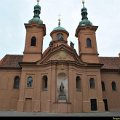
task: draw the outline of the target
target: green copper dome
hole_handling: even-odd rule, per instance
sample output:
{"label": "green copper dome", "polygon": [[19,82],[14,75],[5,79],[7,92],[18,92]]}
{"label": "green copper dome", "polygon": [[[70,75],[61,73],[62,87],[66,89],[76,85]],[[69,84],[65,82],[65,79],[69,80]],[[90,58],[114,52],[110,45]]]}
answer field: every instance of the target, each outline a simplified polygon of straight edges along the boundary
{"label": "green copper dome", "polygon": [[43,21],[36,17],[32,19],[28,22],[31,23],[43,24]]}
{"label": "green copper dome", "polygon": [[59,18],[58,27],[55,27],[52,31],[50,35],[52,35],[52,33],[57,32],[61,31],[59,32],[65,32],[69,37],[69,34],[67,30],[65,28],[61,27],[61,23]]}
{"label": "green copper dome", "polygon": [[29,21],[30,25],[32,23],[40,24],[43,24],[43,21],[41,20],[39,14],[40,16],[41,10],[41,6],[38,4],[34,6],[34,15],[32,19],[30,20]]}
{"label": "green copper dome", "polygon": [[40,9],[41,11],[41,6],[37,4],[37,5],[34,6],[34,10],[39,10]]}
{"label": "green copper dome", "polygon": [[87,10],[88,9],[84,7],[84,2],[83,4],[83,8],[81,9],[82,21],[80,21],[79,26],[92,26],[92,24],[88,19],[87,14],[88,16]]}
{"label": "green copper dome", "polygon": [[78,24],[81,26],[92,26],[92,24],[88,19],[84,19]]}
{"label": "green copper dome", "polygon": [[54,31],[61,30],[66,31],[66,29],[60,26],[57,27],[52,30]]}
{"label": "green copper dome", "polygon": [[60,23],[61,20],[59,18],[58,27],[54,28],[52,32],[55,31],[66,31],[68,33],[66,29],[62,27],[61,26],[61,21]]}

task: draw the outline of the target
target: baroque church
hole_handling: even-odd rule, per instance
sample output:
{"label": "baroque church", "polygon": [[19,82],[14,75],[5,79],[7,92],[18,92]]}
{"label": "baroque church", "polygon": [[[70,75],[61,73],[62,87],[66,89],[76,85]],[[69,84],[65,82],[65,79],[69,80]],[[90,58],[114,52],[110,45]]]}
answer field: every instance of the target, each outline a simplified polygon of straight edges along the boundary
{"label": "baroque church", "polygon": [[93,25],[89,20],[87,16],[87,9],[85,6],[83,0],[83,7],[81,10],[82,19],[76,27],[75,35],[78,39],[78,47],[79,51],[77,53],[72,42],[68,46],[68,42],[69,32],[65,28],[61,27],[61,21],[58,22],[58,26],[51,31],[50,35],[52,39],[47,49],[43,52],[43,41],[46,34],[46,26],[40,18],[41,8],[38,2],[34,7],[34,15],[32,19],[27,23],[25,23],[26,34],[24,52],[23,50],[23,55],[5,55],[0,61],[0,110],[10,111],[33,112],[43,112],[66,113],[71,113],[78,112],[76,113],[87,112],[91,112],[120,111],[120,56],[116,57],[99,57],[97,46],[96,35],[96,31],[98,27]]}

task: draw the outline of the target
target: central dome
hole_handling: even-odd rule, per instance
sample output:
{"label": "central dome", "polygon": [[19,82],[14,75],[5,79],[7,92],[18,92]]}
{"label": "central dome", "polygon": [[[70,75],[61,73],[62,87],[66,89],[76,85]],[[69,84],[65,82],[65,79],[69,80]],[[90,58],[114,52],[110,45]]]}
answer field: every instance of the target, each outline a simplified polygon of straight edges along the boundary
{"label": "central dome", "polygon": [[59,23],[58,21],[58,27],[55,27],[51,33],[59,31],[67,32],[65,33],[69,34],[67,30],[65,28],[61,27],[61,21],[62,20],[58,19]]}
{"label": "central dome", "polygon": [[64,28],[59,25],[59,26],[53,29],[51,33],[51,34],[55,32],[64,32],[68,35],[69,35],[68,31]]}
{"label": "central dome", "polygon": [[50,34],[51,35],[56,32],[63,32],[67,34],[69,37],[69,34],[67,30],[63,27],[61,27],[61,23],[59,18],[58,27],[55,27]]}
{"label": "central dome", "polygon": [[52,30],[55,31],[63,30],[61,31],[68,31],[66,29],[60,26],[57,27]]}

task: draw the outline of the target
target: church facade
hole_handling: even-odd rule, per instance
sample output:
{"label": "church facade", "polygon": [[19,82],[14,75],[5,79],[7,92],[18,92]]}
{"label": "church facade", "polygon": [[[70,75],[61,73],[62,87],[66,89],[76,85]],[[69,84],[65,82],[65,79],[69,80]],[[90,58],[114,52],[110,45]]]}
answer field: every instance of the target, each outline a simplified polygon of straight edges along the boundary
{"label": "church facade", "polygon": [[59,113],[90,112],[95,111],[99,112],[112,111],[120,111],[120,56],[116,57],[99,57],[97,48],[96,33],[98,26],[95,26],[88,20],[87,15],[88,14],[83,1],[83,7],[81,10],[82,19],[79,24],[76,28],[75,35],[78,39],[78,45],[79,53],[77,53],[72,42],[68,46],[68,40],[69,34],[67,30],[61,26],[60,20],[59,19],[58,27],[54,28],[50,35],[52,39],[50,43],[48,48],[43,52],[43,41],[46,34],[46,26],[40,18],[41,6],[38,4],[34,6],[34,15],[32,19],[26,24],[25,23],[26,33],[25,46],[24,50],[23,55],[5,55],[0,61],[0,110],[7,110],[34,112],[55,112]]}

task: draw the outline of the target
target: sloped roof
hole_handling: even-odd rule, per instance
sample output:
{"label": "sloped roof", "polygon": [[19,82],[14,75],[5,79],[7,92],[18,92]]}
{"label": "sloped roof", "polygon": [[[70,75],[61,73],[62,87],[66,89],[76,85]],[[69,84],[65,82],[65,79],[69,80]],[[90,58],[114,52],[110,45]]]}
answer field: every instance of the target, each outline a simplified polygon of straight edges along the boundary
{"label": "sloped roof", "polygon": [[22,62],[23,56],[24,55],[5,55],[1,61],[0,62],[0,68],[20,68],[19,63],[20,62]]}
{"label": "sloped roof", "polygon": [[[1,58],[0,64],[0,68],[20,68],[19,63],[20,62],[22,62],[23,56],[24,55],[5,55],[5,58],[4,56],[2,60]],[[102,69],[120,69],[120,57],[99,57],[99,60],[101,64],[105,64],[102,66]]]}
{"label": "sloped roof", "polygon": [[120,69],[120,57],[99,57],[100,63],[103,64],[104,64],[102,68],[103,69]]}

